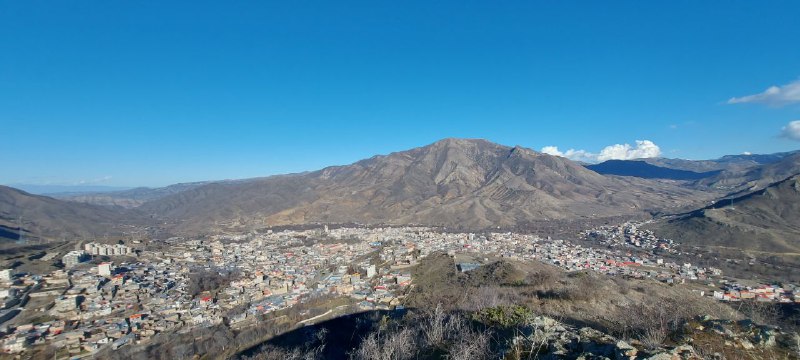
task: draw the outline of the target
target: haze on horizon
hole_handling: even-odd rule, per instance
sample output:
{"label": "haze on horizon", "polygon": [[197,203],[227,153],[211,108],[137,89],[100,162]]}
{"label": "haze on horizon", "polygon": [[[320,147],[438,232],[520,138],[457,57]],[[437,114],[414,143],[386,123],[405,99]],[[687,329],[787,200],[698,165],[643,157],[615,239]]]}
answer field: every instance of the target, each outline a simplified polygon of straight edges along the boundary
{"label": "haze on horizon", "polygon": [[800,47],[793,46],[800,34],[795,19],[800,7],[796,2],[651,4],[632,1],[613,4],[582,2],[547,3],[513,2],[503,4],[448,2],[294,4],[253,2],[230,4],[175,2],[169,4],[41,3],[0,1],[0,126],[3,130],[0,158],[6,166],[0,184],[123,186],[160,186],[182,182],[255,177],[317,169],[424,145],[446,137],[483,138],[505,145],[517,145],[582,161],[655,156],[706,159],[728,154],[788,152],[800,148]]}

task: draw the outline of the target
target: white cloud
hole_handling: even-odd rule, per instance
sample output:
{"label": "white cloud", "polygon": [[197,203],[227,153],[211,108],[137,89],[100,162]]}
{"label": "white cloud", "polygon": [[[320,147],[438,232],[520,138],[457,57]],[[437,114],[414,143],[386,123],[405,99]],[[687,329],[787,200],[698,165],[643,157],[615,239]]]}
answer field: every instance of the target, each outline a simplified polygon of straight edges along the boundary
{"label": "white cloud", "polygon": [[562,152],[558,150],[558,146],[546,146],[542,148],[540,152],[551,155],[558,156],[564,156]]}
{"label": "white cloud", "polygon": [[556,146],[546,146],[542,148],[541,152],[546,154],[563,157],[576,161],[591,162],[596,162],[597,154],[593,154],[584,150],[580,150],[570,149],[564,152],[560,151]]}
{"label": "white cloud", "polygon": [[728,104],[751,103],[761,103],[774,106],[780,106],[792,103],[800,103],[800,80],[795,81],[782,86],[772,86],[761,93],[739,97],[733,97],[727,101]]}
{"label": "white cloud", "polygon": [[781,133],[781,137],[794,140],[800,141],[800,120],[790,121],[786,126],[785,125],[782,129]]}
{"label": "white cloud", "polygon": [[605,147],[598,153],[594,153],[584,150],[578,150],[572,149],[562,152],[555,146],[546,146],[541,149],[542,153],[568,158],[575,161],[592,162],[600,162],[608,160],[624,160],[657,157],[661,155],[661,150],[656,144],[649,140],[637,140],[634,146],[627,144],[616,144]]}
{"label": "white cloud", "polygon": [[613,160],[622,160],[657,157],[661,155],[661,150],[656,144],[649,140],[636,140],[636,146],[634,147],[629,144],[617,144],[608,146],[602,150],[598,156],[598,161]]}

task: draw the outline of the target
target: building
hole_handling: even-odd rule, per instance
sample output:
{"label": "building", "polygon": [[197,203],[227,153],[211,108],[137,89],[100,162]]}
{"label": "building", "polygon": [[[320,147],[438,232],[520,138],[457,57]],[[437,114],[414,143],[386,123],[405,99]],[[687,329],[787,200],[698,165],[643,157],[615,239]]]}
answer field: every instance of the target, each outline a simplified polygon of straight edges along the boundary
{"label": "building", "polygon": [[119,244],[113,244],[113,245],[97,243],[92,242],[84,245],[84,250],[88,253],[92,255],[113,256],[118,256],[129,255],[133,254],[133,250],[129,247],[125,245]]}
{"label": "building", "polygon": [[101,276],[110,277],[112,273],[112,263],[108,262],[105,262],[98,265],[98,274]]}
{"label": "building", "polygon": [[6,353],[19,353],[24,351],[28,346],[27,341],[25,337],[13,337],[5,341],[3,345],[3,351]]}
{"label": "building", "polygon": [[376,266],[374,265],[370,265],[366,267],[365,266],[366,276],[367,278],[371,278],[375,276],[376,274]]}
{"label": "building", "polygon": [[78,300],[79,300],[77,296],[60,296],[54,300],[54,305],[53,310],[60,312],[72,311],[78,308]]}
{"label": "building", "polygon": [[78,264],[88,260],[90,258],[88,254],[84,251],[80,250],[69,251],[62,259],[63,264],[64,263],[65,267],[70,268],[75,266]]}
{"label": "building", "polygon": [[0,298],[15,298],[17,294],[17,289],[15,288],[2,288],[4,289],[0,289]]}
{"label": "building", "polygon": [[14,276],[13,271],[12,269],[3,269],[5,270],[0,270],[0,281],[10,281],[13,277]]}
{"label": "building", "polygon": [[467,272],[475,269],[479,267],[480,265],[481,264],[473,263],[461,263],[457,264],[457,269],[461,272]]}

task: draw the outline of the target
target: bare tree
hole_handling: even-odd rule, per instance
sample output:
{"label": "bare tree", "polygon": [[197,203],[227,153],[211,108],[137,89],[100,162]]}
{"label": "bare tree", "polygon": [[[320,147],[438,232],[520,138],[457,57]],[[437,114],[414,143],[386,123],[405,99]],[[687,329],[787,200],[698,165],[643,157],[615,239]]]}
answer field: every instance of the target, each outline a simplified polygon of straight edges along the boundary
{"label": "bare tree", "polygon": [[778,305],[768,302],[763,302],[752,300],[742,301],[739,304],[738,309],[743,315],[760,324],[777,326],[780,324],[782,315]]}
{"label": "bare tree", "polygon": [[352,357],[357,360],[403,360],[415,358],[415,349],[417,345],[413,331],[407,328],[392,332],[377,331],[370,334],[363,340],[361,345],[355,352]]}
{"label": "bare tree", "polygon": [[422,332],[427,343],[432,346],[441,346],[445,341],[447,321],[447,317],[440,303],[437,305],[433,312],[428,316],[422,329]]}
{"label": "bare tree", "polygon": [[465,329],[464,331],[459,332],[459,341],[451,347],[450,351],[447,357],[454,360],[477,360],[489,358],[491,354],[490,346],[491,334],[488,332],[477,331],[469,329]]}

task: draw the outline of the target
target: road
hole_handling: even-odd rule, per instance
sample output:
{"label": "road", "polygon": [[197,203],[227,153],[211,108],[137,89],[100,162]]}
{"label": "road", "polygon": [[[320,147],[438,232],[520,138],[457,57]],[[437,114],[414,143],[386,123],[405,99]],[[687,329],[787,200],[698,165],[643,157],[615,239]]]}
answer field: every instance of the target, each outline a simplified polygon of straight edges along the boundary
{"label": "road", "polygon": [[297,325],[307,325],[308,323],[312,323],[316,320],[319,319],[336,312],[339,309],[347,307],[349,305],[340,305],[335,308],[331,309],[324,313],[298,322]]}

